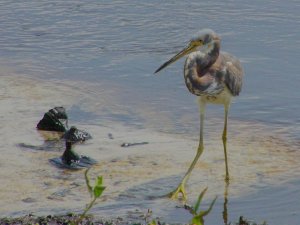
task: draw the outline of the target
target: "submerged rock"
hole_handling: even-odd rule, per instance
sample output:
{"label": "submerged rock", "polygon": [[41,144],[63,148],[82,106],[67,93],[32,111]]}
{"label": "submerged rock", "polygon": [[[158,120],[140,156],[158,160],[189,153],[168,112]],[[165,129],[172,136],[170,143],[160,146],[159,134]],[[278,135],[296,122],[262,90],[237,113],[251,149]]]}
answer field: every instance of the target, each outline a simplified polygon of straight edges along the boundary
{"label": "submerged rock", "polygon": [[86,131],[77,129],[77,127],[73,126],[61,137],[63,138],[67,141],[74,143],[79,142],[83,142],[87,140],[92,138],[92,136],[87,132]]}
{"label": "submerged rock", "polygon": [[68,117],[66,113],[66,111],[64,107],[54,107],[54,108],[45,113],[43,118],[41,119],[37,125],[37,129],[41,130],[52,131],[65,132],[68,128]]}
{"label": "submerged rock", "polygon": [[80,156],[76,153],[73,151],[72,146],[72,142],[68,141],[66,141],[66,148],[61,158],[63,163],[69,165],[71,165],[73,163],[78,163],[80,159]]}
{"label": "submerged rock", "polygon": [[73,126],[68,130],[68,116],[64,107],[55,107],[49,110],[39,122],[37,125],[37,128],[42,137],[46,140],[42,145],[37,146],[29,144],[23,143],[18,144],[20,148],[36,150],[52,151],[63,150],[64,148],[64,141],[68,141],[73,143],[81,143],[93,137],[86,131],[77,129],[77,127]]}
{"label": "submerged rock", "polygon": [[79,169],[91,167],[93,165],[97,163],[97,161],[87,156],[81,155],[79,155],[75,152],[74,151],[72,147],[72,142],[67,140],[66,143],[66,148],[62,156],[57,158],[53,158],[49,160],[51,164],[52,164],[60,168],[73,169]]}

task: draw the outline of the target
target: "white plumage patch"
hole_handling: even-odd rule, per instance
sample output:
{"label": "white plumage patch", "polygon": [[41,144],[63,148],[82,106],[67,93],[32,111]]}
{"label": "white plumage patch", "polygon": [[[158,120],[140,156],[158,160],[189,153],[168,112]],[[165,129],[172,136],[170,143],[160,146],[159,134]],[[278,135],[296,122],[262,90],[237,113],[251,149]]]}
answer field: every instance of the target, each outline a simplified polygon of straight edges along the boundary
{"label": "white plumage patch", "polygon": [[225,87],[223,91],[220,94],[212,96],[199,96],[199,99],[201,99],[201,101],[205,103],[218,104],[222,104],[226,105],[230,104],[232,98],[232,94],[231,93],[227,87]]}

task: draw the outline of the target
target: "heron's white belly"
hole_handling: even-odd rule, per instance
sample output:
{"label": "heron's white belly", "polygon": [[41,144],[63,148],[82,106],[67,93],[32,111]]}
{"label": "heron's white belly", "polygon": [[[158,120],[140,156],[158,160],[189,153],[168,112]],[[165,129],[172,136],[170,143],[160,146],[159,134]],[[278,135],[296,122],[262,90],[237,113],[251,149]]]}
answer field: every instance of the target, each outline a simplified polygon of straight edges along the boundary
{"label": "heron's white belly", "polygon": [[232,96],[232,95],[228,88],[226,86],[223,91],[219,94],[214,96],[208,96],[202,95],[204,96],[199,96],[199,101],[204,102],[202,103],[219,104],[230,104]]}

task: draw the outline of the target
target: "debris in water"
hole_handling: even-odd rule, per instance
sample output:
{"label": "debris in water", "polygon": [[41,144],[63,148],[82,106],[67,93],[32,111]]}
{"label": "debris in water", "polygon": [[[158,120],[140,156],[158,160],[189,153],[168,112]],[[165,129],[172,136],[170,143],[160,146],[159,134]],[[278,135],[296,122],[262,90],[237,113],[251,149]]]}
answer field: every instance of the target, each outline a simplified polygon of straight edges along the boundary
{"label": "debris in water", "polygon": [[139,142],[137,143],[125,143],[121,144],[121,147],[129,147],[138,145],[142,145],[149,144],[149,142]]}

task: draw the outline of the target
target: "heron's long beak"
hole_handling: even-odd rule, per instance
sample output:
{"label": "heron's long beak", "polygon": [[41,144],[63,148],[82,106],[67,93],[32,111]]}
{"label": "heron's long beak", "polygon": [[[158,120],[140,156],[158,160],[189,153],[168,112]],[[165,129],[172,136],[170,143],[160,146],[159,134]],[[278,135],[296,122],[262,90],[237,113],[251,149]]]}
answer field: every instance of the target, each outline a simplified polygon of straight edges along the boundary
{"label": "heron's long beak", "polygon": [[182,57],[192,52],[193,50],[196,46],[191,44],[190,44],[174,56],[169,60],[160,66],[155,72],[156,73],[157,73],[161,70],[168,66],[169,65],[173,63]]}

